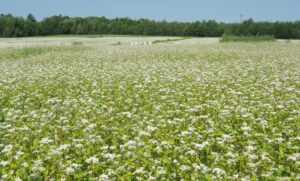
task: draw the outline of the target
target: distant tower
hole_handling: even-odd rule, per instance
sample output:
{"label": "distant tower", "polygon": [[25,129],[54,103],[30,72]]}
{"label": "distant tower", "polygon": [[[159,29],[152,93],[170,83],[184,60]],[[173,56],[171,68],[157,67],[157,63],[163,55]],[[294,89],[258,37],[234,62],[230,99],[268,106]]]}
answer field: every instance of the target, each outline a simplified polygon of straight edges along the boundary
{"label": "distant tower", "polygon": [[244,22],[243,21],[243,16],[244,16],[241,12],[240,17],[240,23]]}

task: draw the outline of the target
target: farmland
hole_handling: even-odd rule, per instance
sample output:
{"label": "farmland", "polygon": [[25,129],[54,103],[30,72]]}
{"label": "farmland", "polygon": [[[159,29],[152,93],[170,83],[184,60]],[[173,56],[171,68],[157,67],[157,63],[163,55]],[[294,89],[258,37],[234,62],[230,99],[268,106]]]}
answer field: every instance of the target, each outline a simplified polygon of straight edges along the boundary
{"label": "farmland", "polygon": [[[251,180],[300,179],[300,41],[253,42],[249,43],[234,42],[222,43],[216,38],[195,38],[185,39],[166,37],[82,37],[0,38],[0,180],[61,180],[230,180]],[[148,45],[134,45],[138,42],[155,42],[159,43]]]}

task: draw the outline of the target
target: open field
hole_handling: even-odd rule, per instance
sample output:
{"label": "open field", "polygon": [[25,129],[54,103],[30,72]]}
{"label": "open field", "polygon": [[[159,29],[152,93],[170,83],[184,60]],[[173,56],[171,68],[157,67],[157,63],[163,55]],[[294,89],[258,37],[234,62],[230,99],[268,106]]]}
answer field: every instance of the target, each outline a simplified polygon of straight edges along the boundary
{"label": "open field", "polygon": [[171,37],[139,37],[60,37],[0,39],[0,180],[14,180],[18,178],[26,180],[113,180],[255,180],[300,179],[300,41],[292,41],[288,43],[284,41],[255,43],[219,43],[218,38],[197,38],[146,45],[131,45],[137,42],[150,42],[169,39]]}
{"label": "open field", "polygon": [[22,38],[0,38],[0,48],[15,47],[19,47],[42,46],[69,46],[73,44],[75,42],[80,42],[85,46],[89,46],[101,48],[120,42],[124,45],[130,45],[130,43],[152,41],[159,40],[176,39],[176,37],[148,37],[138,36],[134,37],[130,36],[112,36],[96,37],[90,36],[92,37],[78,36],[73,37],[71,36],[55,36],[51,37],[44,37]]}

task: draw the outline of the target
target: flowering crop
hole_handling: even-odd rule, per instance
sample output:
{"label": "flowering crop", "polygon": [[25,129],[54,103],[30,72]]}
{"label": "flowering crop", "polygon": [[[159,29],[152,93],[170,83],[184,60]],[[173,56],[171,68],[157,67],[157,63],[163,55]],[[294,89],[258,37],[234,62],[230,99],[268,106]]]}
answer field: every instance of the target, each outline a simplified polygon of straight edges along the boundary
{"label": "flowering crop", "polygon": [[130,44],[93,46],[84,45],[76,46],[64,45],[31,47],[10,49],[0,48],[0,180],[55,180],[59,179],[74,180],[179,180],[271,180],[283,178],[300,179],[300,44],[279,42],[255,43],[203,43],[198,39],[191,39],[172,43],[164,43],[146,46],[128,46]]}

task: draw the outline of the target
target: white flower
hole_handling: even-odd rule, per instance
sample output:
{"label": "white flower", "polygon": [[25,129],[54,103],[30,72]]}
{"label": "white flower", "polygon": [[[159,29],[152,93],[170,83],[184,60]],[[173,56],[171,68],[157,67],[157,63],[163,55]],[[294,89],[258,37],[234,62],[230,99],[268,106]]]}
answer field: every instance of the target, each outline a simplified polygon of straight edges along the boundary
{"label": "white flower", "polygon": [[3,153],[7,153],[11,151],[13,147],[14,146],[10,144],[6,146],[5,146],[3,150],[2,151]]}
{"label": "white flower", "polygon": [[225,175],[226,173],[223,169],[217,168],[215,168],[211,171],[215,174],[218,175]]}
{"label": "white flower", "polygon": [[249,154],[248,157],[252,160],[258,159],[258,156],[253,154]]}
{"label": "white flower", "polygon": [[279,109],[283,109],[285,107],[282,105],[277,105],[276,107]]}
{"label": "white flower", "polygon": [[81,119],[80,122],[81,124],[85,124],[89,123],[89,120],[85,119]]}
{"label": "white flower", "polygon": [[24,162],[20,165],[26,168],[29,166],[28,163]]}
{"label": "white flower", "polygon": [[108,175],[102,174],[101,176],[100,174],[99,181],[108,181],[109,179]]}
{"label": "white flower", "polygon": [[49,138],[42,138],[39,143],[42,145],[48,144],[53,142],[53,140]]}
{"label": "white flower", "polygon": [[193,163],[192,165],[195,170],[201,170],[201,168],[197,163]]}
{"label": "white flower", "polygon": [[109,146],[104,146],[99,149],[101,150],[108,150],[109,148]]}
{"label": "white flower", "polygon": [[82,148],[83,146],[83,144],[76,144],[75,147],[78,148]]}
{"label": "white flower", "polygon": [[109,159],[113,159],[117,156],[114,154],[106,153],[108,154],[106,154],[102,157]]}
{"label": "white flower", "polygon": [[192,155],[192,156],[197,154],[195,150],[188,150],[190,151],[186,152],[186,154],[191,155]]}
{"label": "white flower", "polygon": [[150,181],[151,180],[156,180],[158,179],[154,176],[150,175],[149,174],[147,179]]}
{"label": "white flower", "polygon": [[204,149],[208,144],[209,146],[209,142],[205,141],[205,142],[200,143],[202,144],[193,144],[196,146],[194,147],[200,150],[200,151]]}
{"label": "white flower", "polygon": [[129,118],[133,117],[132,116],[132,113],[130,112],[122,112],[120,113],[128,117]]}
{"label": "white flower", "polygon": [[8,165],[9,162],[7,161],[1,161],[0,164],[0,166],[4,166]]}
{"label": "white flower", "polygon": [[95,164],[99,163],[99,159],[95,157],[91,157],[85,160],[85,162],[89,164],[91,163]]}
{"label": "white flower", "polygon": [[151,132],[152,132],[158,129],[158,128],[150,126],[146,126],[148,127],[146,129]]}
{"label": "white flower", "polygon": [[21,180],[18,176],[15,180],[16,181],[22,181],[22,178]]}
{"label": "white flower", "polygon": [[163,167],[157,167],[156,170],[158,175],[162,175],[166,174],[166,172]]}
{"label": "white flower", "polygon": [[236,156],[235,154],[231,152],[227,152],[225,155],[225,156],[233,158],[237,157]]}
{"label": "white flower", "polygon": [[120,146],[120,148],[123,148],[134,149],[136,144],[135,141],[131,140],[129,141],[123,145]]}
{"label": "white flower", "polygon": [[181,171],[187,171],[191,168],[190,167],[185,165],[181,165],[180,168]]}
{"label": "white flower", "polygon": [[65,170],[68,175],[69,175],[75,172],[75,169],[72,167],[67,167],[66,170]]}
{"label": "white flower", "polygon": [[34,167],[32,169],[33,172],[39,171],[43,172],[45,169],[45,168],[39,165],[34,165]]}
{"label": "white flower", "polygon": [[68,149],[71,145],[69,144],[62,144],[64,145],[60,145],[58,148],[58,151],[63,151]]}
{"label": "white flower", "polygon": [[300,153],[296,153],[294,154],[289,156],[287,159],[293,161],[297,161],[297,158],[300,158]]}
{"label": "white flower", "polygon": [[139,134],[139,136],[151,136],[151,134],[145,131],[140,131]]}
{"label": "white flower", "polygon": [[247,126],[243,126],[240,128],[244,131],[250,131],[251,129],[251,128]]}
{"label": "white flower", "polygon": [[249,146],[246,147],[246,148],[248,152],[256,150],[256,147],[255,147],[251,145]]}
{"label": "white flower", "polygon": [[[214,125],[215,122],[212,120],[208,120],[208,122],[210,125]],[[206,116],[205,118],[207,118]]]}
{"label": "white flower", "polygon": [[23,155],[24,153],[25,152],[19,151],[15,154],[17,155],[14,157],[17,161],[19,158],[19,156]]}
{"label": "white flower", "polygon": [[140,174],[145,173],[144,167],[142,167],[140,168],[136,170],[135,170],[133,174]]}
{"label": "white flower", "polygon": [[8,180],[9,175],[7,174],[3,174],[1,178],[2,178],[1,181],[4,180]]}
{"label": "white flower", "polygon": [[80,167],[81,165],[80,164],[72,163],[70,166],[76,169]]}

